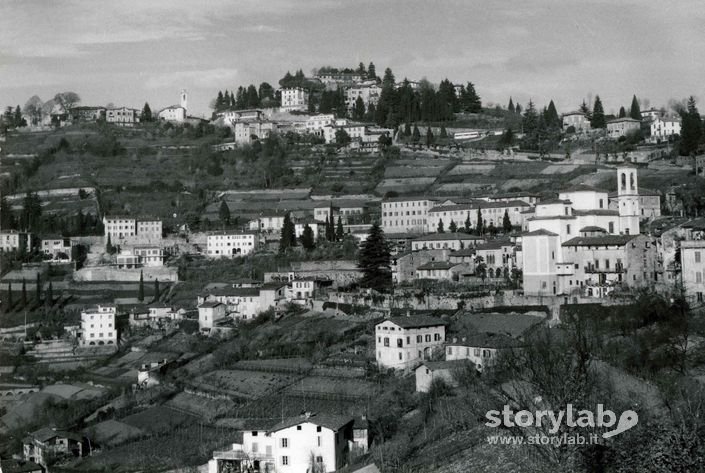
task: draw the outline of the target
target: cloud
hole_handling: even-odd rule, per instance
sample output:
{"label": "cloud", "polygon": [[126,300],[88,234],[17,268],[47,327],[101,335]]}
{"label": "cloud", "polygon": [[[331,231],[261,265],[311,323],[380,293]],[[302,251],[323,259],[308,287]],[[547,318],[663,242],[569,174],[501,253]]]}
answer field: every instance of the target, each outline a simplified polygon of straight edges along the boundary
{"label": "cloud", "polygon": [[233,68],[213,68],[215,69],[197,70],[179,71],[164,73],[157,73],[149,74],[144,84],[147,89],[179,88],[183,87],[218,88],[228,84],[236,83],[238,78],[238,70]]}

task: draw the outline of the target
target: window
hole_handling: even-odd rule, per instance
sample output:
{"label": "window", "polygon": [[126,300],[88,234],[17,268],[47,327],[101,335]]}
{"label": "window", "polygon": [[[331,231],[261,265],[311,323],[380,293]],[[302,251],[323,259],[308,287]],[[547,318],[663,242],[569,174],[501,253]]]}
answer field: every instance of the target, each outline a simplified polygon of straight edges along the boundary
{"label": "window", "polygon": [[397,338],[397,346],[398,348],[402,348],[403,346],[403,339],[399,338],[398,340]]}
{"label": "window", "polygon": [[283,448],[287,448],[288,446],[288,439],[286,438],[282,438],[281,441],[281,447]]}
{"label": "window", "polygon": [[431,336],[432,335],[429,334],[425,335],[425,340],[426,342],[430,342],[431,340]]}
{"label": "window", "polygon": [[695,273],[696,279],[696,283],[702,283],[702,272],[699,271]]}
{"label": "window", "polygon": [[412,337],[408,336],[407,335],[406,340],[407,345],[410,345],[411,344],[410,340],[411,338]]}
{"label": "window", "polygon": [[317,443],[318,447],[321,447],[322,443],[322,441],[321,436],[318,436],[317,439]]}
{"label": "window", "polygon": [[440,341],[441,339],[441,338],[440,334],[436,333],[435,335],[434,333],[434,341]]}
{"label": "window", "polygon": [[302,430],[302,426],[300,425],[298,425],[297,428],[298,431]]}
{"label": "window", "polygon": [[399,352],[398,356],[400,361],[403,360],[403,353],[401,352]]}
{"label": "window", "polygon": [[700,263],[701,261],[701,255],[700,251],[696,251],[695,254],[695,261],[696,263]]}
{"label": "window", "polygon": [[257,442],[253,442],[252,445],[252,452],[254,453],[258,453],[258,444]]}
{"label": "window", "polygon": [[321,456],[317,456],[316,458],[316,462],[319,463],[323,463],[323,457]]}
{"label": "window", "polygon": [[281,461],[282,459],[282,465],[287,465],[289,464],[289,460],[288,456],[282,456]]}
{"label": "window", "polygon": [[322,430],[322,427],[321,426],[317,426],[317,427],[316,431],[319,432],[323,431]]}
{"label": "window", "polygon": [[389,343],[389,339],[390,338],[386,337],[384,339],[384,345],[385,347],[389,347],[390,346]]}
{"label": "window", "polygon": [[478,356],[478,357],[480,356],[480,352],[481,352],[480,348],[475,348],[474,351],[474,356]]}
{"label": "window", "polygon": [[569,236],[571,233],[571,226],[572,225],[568,224],[566,226],[566,232]]}
{"label": "window", "polygon": [[452,355],[452,347],[448,347],[447,350],[447,354]]}

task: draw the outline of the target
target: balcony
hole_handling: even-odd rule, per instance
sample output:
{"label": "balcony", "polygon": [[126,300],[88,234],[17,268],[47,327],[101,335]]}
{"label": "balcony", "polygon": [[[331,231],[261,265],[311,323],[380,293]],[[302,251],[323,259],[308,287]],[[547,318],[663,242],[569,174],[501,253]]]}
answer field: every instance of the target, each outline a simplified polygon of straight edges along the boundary
{"label": "balcony", "polygon": [[607,268],[597,268],[593,265],[588,265],[583,268],[585,273],[592,273],[596,274],[609,273],[624,273],[625,270],[622,264],[618,264],[613,267]]}

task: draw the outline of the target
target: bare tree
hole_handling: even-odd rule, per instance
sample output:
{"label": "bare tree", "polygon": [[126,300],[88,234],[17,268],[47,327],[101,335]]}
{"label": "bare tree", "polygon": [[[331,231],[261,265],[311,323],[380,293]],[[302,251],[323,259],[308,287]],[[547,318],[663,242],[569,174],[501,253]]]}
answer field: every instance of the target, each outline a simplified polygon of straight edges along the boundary
{"label": "bare tree", "polygon": [[81,101],[78,93],[68,91],[66,92],[57,93],[54,98],[55,102],[59,104],[63,109],[64,113],[69,113],[72,108]]}
{"label": "bare tree", "polygon": [[28,100],[24,106],[23,110],[24,114],[28,116],[31,125],[36,125],[40,123],[42,119],[43,113],[43,102],[36,94]]}

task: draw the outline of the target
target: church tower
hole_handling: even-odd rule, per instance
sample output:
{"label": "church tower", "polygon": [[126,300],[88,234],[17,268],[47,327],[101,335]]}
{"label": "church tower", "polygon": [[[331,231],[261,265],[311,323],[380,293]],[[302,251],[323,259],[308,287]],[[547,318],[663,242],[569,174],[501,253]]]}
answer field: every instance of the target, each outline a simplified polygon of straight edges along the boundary
{"label": "church tower", "polygon": [[180,105],[182,108],[187,109],[187,91],[184,89],[182,89],[180,93]]}
{"label": "church tower", "polygon": [[617,197],[619,207],[618,209],[621,223],[620,228],[622,233],[629,234],[639,234],[640,207],[639,202],[638,183],[637,168],[630,166],[619,166],[617,169],[617,184],[618,188]]}

